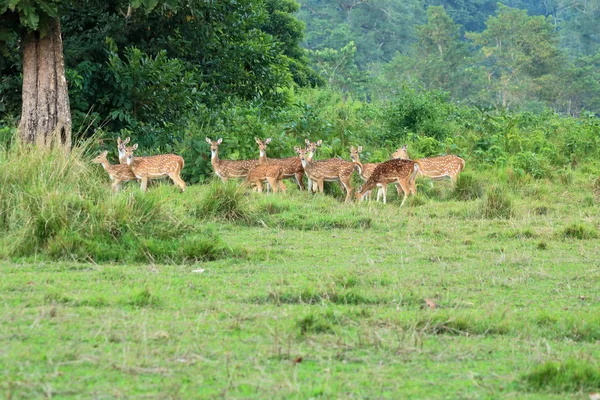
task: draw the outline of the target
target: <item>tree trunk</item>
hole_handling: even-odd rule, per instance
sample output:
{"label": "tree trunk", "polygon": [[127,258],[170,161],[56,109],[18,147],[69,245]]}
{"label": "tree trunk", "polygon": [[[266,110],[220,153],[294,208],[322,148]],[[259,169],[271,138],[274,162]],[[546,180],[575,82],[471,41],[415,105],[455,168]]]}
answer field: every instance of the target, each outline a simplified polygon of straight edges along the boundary
{"label": "tree trunk", "polygon": [[44,147],[60,146],[67,150],[71,149],[71,118],[67,84],[65,75],[62,40],[59,19],[52,22],[48,34],[42,39],[37,31],[27,33],[24,40],[23,61],[22,113],[19,125],[19,134],[22,142]]}

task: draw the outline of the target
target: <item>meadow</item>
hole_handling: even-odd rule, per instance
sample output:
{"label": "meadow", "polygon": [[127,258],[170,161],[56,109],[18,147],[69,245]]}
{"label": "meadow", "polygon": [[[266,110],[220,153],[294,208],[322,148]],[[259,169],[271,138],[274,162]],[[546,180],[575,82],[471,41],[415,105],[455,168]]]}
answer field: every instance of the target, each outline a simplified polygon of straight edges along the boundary
{"label": "meadow", "polygon": [[48,398],[274,398],[587,399],[589,394],[600,390],[600,245],[600,186],[595,169],[580,167],[546,179],[516,176],[511,170],[465,170],[455,188],[448,182],[418,181],[419,194],[402,206],[391,189],[387,205],[371,202],[345,204],[337,185],[330,185],[325,195],[300,192],[291,181],[287,193],[260,195],[239,187],[238,182],[195,184],[183,193],[167,182],[152,185],[144,195],[135,183],[113,196],[103,169],[88,163],[89,156],[75,150],[71,155],[17,150],[0,155],[0,338],[0,397],[15,399]]}

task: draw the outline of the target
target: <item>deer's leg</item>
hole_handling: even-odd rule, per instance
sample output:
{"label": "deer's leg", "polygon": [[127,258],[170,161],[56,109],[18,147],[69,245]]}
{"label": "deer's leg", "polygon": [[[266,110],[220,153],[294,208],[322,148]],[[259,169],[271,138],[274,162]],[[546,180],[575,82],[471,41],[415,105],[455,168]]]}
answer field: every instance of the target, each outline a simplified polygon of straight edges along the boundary
{"label": "deer's leg", "polygon": [[349,202],[352,191],[353,190],[350,182],[349,177],[342,177],[344,178],[340,178],[340,182],[343,187],[346,191],[346,195],[345,202]]}
{"label": "deer's leg", "polygon": [[278,182],[279,186],[281,190],[281,191],[285,193],[286,191],[286,187],[283,181],[283,179],[280,179]]}
{"label": "deer's leg", "polygon": [[141,190],[145,192],[147,191],[147,189],[148,177],[142,177],[141,180]]}
{"label": "deer's leg", "polygon": [[[303,177],[304,173],[302,172],[297,172],[296,174],[295,172],[295,177],[300,190],[305,190],[305,189],[303,181]],[[310,186],[310,178],[309,180],[309,188]]]}
{"label": "deer's leg", "polygon": [[262,182],[260,179],[255,182],[256,184],[255,191],[258,192],[262,193],[263,189]]}
{"label": "deer's leg", "polygon": [[168,175],[175,185],[179,186],[179,187],[181,190],[181,192],[185,192],[186,188],[186,184],[185,183],[180,177],[178,174],[170,174]]}
{"label": "deer's leg", "polygon": [[318,185],[319,191],[320,193],[324,193],[324,179],[319,179],[318,181]]}
{"label": "deer's leg", "polygon": [[384,195],[384,190],[385,190],[383,185],[382,184],[378,184],[377,187],[378,188],[376,201],[379,202],[380,200]]}
{"label": "deer's leg", "polygon": [[111,188],[113,193],[117,193],[119,191],[120,187],[120,180],[114,180],[112,183]]}
{"label": "deer's leg", "polygon": [[405,181],[398,179],[398,182],[402,188],[404,195],[402,202],[400,206],[402,207],[404,204],[410,192],[410,183],[407,181]]}
{"label": "deer's leg", "polygon": [[276,193],[278,191],[278,187],[276,178],[268,177],[267,179],[268,183],[271,187],[273,191],[273,193]]}

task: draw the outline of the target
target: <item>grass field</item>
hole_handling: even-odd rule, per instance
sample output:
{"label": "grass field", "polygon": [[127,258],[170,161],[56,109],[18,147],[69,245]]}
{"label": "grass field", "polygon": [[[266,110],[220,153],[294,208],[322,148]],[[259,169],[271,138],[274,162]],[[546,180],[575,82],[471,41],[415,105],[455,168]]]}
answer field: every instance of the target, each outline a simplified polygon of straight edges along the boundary
{"label": "grass field", "polygon": [[[488,195],[472,200],[453,200],[447,183],[420,183],[420,194],[401,209],[397,199],[386,205],[377,203],[342,204],[337,197],[299,193],[290,183],[287,195],[239,195],[225,220],[222,208],[212,209],[198,199],[214,197],[220,183],[191,186],[184,195],[168,184],[151,188],[149,194],[194,211],[177,215],[189,224],[214,233],[228,250],[208,261],[169,262],[168,256],[140,263],[101,263],[50,259],[45,254],[0,257],[0,397],[15,399],[48,398],[268,398],[587,399],[589,394],[600,390],[600,206],[593,196],[593,177],[578,173],[562,184],[536,180],[502,189],[497,199],[483,177],[479,178]],[[134,186],[114,197],[128,200],[140,197]]]}

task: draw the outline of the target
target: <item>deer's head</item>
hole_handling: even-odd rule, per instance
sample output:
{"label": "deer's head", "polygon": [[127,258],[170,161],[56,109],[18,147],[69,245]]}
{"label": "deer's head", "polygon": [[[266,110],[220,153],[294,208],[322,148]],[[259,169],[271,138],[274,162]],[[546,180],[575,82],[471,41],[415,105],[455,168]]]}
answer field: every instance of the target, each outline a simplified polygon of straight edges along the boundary
{"label": "deer's head", "polygon": [[257,137],[255,137],[255,140],[259,148],[260,156],[261,157],[265,157],[266,155],[266,150],[267,146],[271,141],[273,139],[269,138],[268,138],[263,141],[261,140]]}
{"label": "deer's head", "polygon": [[399,148],[393,153],[392,154],[392,158],[395,159],[409,159],[409,157],[407,151],[407,145],[405,145],[400,148]]}
{"label": "deer's head", "polygon": [[127,165],[131,165],[133,161],[134,155],[133,157],[133,152],[138,148],[138,144],[137,143],[130,147],[126,147],[125,150],[126,161]]}
{"label": "deer's head", "polygon": [[90,162],[95,163],[101,163],[108,162],[107,157],[108,151],[103,151],[95,158]]}
{"label": "deer's head", "polygon": [[223,139],[221,138],[220,137],[217,141],[213,141],[209,138],[207,137],[205,138],[206,142],[210,145],[211,155],[211,157],[215,157],[217,154],[219,145],[222,143]]}

